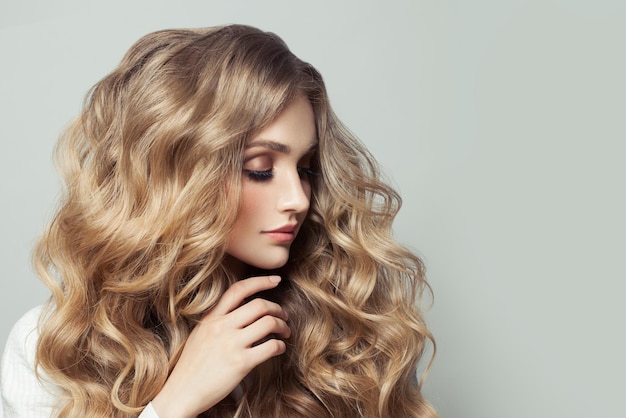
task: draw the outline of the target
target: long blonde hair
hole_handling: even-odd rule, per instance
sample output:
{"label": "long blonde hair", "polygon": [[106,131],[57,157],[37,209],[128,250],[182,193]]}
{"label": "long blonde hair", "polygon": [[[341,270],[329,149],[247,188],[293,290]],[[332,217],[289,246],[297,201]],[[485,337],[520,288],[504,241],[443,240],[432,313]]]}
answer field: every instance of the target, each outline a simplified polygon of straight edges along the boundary
{"label": "long blonde hair", "polygon": [[236,279],[224,266],[225,241],[237,217],[243,150],[249,136],[266,125],[298,94],[306,95],[314,108],[320,148],[315,162],[321,173],[314,181],[310,212],[293,246],[288,264],[280,272],[286,284],[268,297],[279,301],[289,313],[292,331],[286,353],[259,366],[243,382],[244,396],[237,404],[228,397],[203,416],[262,417],[435,417],[436,413],[423,398],[415,379],[416,368],[431,337],[416,302],[427,287],[421,260],[393,240],[390,227],[401,203],[398,194],[381,181],[376,162],[332,113],[320,73],[293,55],[279,37],[247,26],[235,25],[207,29],[159,31],[145,36],[130,49],[117,68],[92,88],[79,119],[70,125],[58,143],[56,159],[66,186],[60,209],[34,251],[36,269],[52,293],[37,349],[37,364],[67,395],[59,400],[60,417],[132,417],[157,395],[177,360],[191,329]]}

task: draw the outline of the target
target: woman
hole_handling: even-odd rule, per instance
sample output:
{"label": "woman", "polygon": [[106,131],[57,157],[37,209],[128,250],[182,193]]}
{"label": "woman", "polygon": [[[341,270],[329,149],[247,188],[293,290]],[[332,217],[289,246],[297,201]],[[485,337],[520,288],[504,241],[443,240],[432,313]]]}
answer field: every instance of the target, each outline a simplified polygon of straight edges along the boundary
{"label": "woman", "polygon": [[[34,252],[38,272],[53,293],[47,307],[32,311],[14,327],[3,361],[3,394],[6,414],[32,413],[65,417],[226,417],[436,417],[415,383],[416,366],[431,335],[414,303],[426,285],[420,260],[393,240],[390,226],[400,204],[399,196],[379,179],[376,162],[332,113],[321,76],[313,67],[294,56],[278,36],[243,25],[196,30],[166,30],[144,36],[130,49],[117,69],[93,87],[80,118],[66,131],[57,148],[57,161],[67,186],[61,208]],[[18,389],[8,381],[25,382]]]}

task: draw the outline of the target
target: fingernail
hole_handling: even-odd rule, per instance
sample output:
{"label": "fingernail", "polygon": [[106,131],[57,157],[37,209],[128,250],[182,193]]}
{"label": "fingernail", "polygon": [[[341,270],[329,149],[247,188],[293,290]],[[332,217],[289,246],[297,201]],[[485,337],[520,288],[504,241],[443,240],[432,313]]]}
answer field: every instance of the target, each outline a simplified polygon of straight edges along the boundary
{"label": "fingernail", "polygon": [[271,275],[273,276],[269,276],[270,281],[274,283],[279,283],[281,281],[281,277],[276,275]]}

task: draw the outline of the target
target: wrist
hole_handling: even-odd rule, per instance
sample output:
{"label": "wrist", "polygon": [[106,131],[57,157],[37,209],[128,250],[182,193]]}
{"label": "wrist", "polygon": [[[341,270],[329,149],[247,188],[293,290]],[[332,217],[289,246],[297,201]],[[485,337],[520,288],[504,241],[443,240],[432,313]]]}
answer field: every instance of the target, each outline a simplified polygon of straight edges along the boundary
{"label": "wrist", "polygon": [[161,391],[151,402],[152,406],[159,418],[194,418],[198,416],[196,414],[185,410],[185,402],[182,402],[182,399],[168,396],[168,394]]}

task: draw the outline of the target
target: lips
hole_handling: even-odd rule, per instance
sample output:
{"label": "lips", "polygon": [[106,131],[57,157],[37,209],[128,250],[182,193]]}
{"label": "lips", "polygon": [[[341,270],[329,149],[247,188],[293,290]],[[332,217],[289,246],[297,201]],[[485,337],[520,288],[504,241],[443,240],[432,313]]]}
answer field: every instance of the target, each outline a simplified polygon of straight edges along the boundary
{"label": "lips", "polygon": [[267,231],[262,231],[262,234],[266,236],[274,241],[281,243],[291,242],[295,239],[298,225],[296,224],[289,224],[276,229]]}

